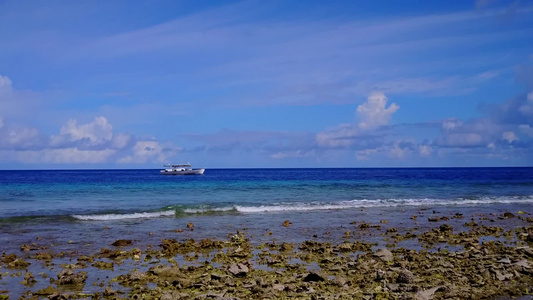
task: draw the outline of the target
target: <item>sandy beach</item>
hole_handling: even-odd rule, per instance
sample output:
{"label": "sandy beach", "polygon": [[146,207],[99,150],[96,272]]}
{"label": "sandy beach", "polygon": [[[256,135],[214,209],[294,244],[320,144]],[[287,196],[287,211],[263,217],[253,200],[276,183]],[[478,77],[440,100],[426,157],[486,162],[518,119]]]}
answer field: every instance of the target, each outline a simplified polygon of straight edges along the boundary
{"label": "sandy beach", "polygon": [[259,234],[243,227],[229,232],[225,236],[209,237],[213,232],[202,232],[202,227],[192,222],[183,223],[182,227],[159,234],[150,232],[128,237],[112,236],[113,228],[107,227],[100,228],[101,234],[108,236],[101,244],[84,245],[72,240],[63,245],[48,244],[38,237],[33,241],[21,245],[19,250],[2,253],[0,268],[0,299],[278,299],[282,298],[315,299],[481,299],[528,297],[533,289],[533,215],[525,211],[496,211],[492,213],[465,214],[415,208],[401,211],[400,216],[367,214],[365,218],[343,219],[345,223],[334,231],[328,229],[309,232],[310,238],[301,241],[285,240],[283,232],[301,230],[301,225],[289,220],[274,219],[271,229]]}

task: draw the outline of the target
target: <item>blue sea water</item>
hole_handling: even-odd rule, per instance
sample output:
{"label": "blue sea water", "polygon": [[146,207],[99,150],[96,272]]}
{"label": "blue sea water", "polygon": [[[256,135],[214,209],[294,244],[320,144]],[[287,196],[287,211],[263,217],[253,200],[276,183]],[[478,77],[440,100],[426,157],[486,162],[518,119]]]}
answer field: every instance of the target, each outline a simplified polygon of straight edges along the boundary
{"label": "blue sea water", "polygon": [[51,243],[59,244],[77,239],[93,244],[102,238],[101,228],[105,226],[117,229],[109,238],[150,234],[158,239],[177,227],[182,229],[186,222],[192,221],[209,234],[219,236],[238,228],[253,228],[257,234],[277,227],[285,218],[303,226],[292,232],[296,236],[312,235],[311,231],[317,228],[344,226],[350,218],[377,218],[388,211],[390,219],[400,211],[414,211],[424,209],[464,212],[488,211],[502,209],[533,209],[533,168],[450,168],[342,169],[207,169],[202,176],[161,176],[158,170],[74,170],[0,171],[0,243],[11,248],[37,238],[48,237]]}

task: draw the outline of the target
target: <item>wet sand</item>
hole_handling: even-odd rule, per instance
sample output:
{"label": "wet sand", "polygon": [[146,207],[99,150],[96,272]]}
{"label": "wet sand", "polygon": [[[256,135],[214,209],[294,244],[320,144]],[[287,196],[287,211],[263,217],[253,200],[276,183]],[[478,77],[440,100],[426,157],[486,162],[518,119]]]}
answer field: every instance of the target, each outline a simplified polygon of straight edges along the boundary
{"label": "wet sand", "polygon": [[268,228],[264,223],[261,231],[236,225],[224,235],[216,234],[202,226],[202,219],[196,219],[170,231],[158,232],[140,231],[127,236],[115,235],[112,227],[102,227],[97,230],[104,237],[100,243],[84,244],[74,240],[59,244],[37,237],[3,253],[0,262],[0,299],[200,299],[272,299],[287,298],[320,299],[493,299],[499,297],[522,297],[533,291],[533,215],[527,211],[513,210],[504,211],[462,210],[462,213],[446,210],[413,208],[396,213],[392,211],[369,214],[364,210],[342,219],[332,219],[336,226],[319,228],[311,226],[312,220],[304,222],[302,218],[283,219],[283,215],[274,215]]}

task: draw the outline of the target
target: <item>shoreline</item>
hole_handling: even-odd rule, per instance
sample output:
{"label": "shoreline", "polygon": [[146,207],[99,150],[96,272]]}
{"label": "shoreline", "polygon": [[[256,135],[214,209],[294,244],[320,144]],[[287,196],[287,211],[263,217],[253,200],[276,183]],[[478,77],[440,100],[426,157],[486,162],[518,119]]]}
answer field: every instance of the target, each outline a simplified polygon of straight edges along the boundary
{"label": "shoreline", "polygon": [[[350,298],[372,299],[376,298],[391,299],[409,298],[428,299],[448,297],[471,298],[517,297],[529,294],[533,289],[533,217],[530,211],[506,211],[496,210],[492,213],[461,214],[452,210],[441,212],[418,208],[418,214],[410,210],[398,216],[390,214],[370,214],[350,212],[354,220],[342,219],[333,232],[304,227],[310,224],[296,219],[281,221],[285,215],[272,215],[271,229],[258,233],[236,225],[230,230],[226,227],[226,236],[215,236],[203,226],[200,218],[171,232],[153,233],[140,232],[127,237],[114,235],[108,226],[99,229],[108,235],[98,245],[91,245],[86,251],[83,244],[71,240],[65,245],[51,245],[41,238],[21,245],[19,250],[2,254],[0,266],[0,298],[83,299],[99,298],[188,299],[214,298],[225,299],[243,299],[293,297],[337,299]],[[298,240],[292,239],[281,233],[295,231]]]}

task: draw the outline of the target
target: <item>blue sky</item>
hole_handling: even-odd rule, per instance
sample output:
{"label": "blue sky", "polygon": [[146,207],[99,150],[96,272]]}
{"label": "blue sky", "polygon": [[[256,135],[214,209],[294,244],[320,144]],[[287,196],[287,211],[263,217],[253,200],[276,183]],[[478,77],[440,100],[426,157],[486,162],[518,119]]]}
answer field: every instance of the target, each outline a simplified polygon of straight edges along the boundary
{"label": "blue sky", "polygon": [[0,3],[0,169],[71,168],[158,168],[164,163],[192,162],[196,167],[417,167],[446,166],[533,166],[533,5],[527,1],[479,0],[472,1],[5,1]]}

